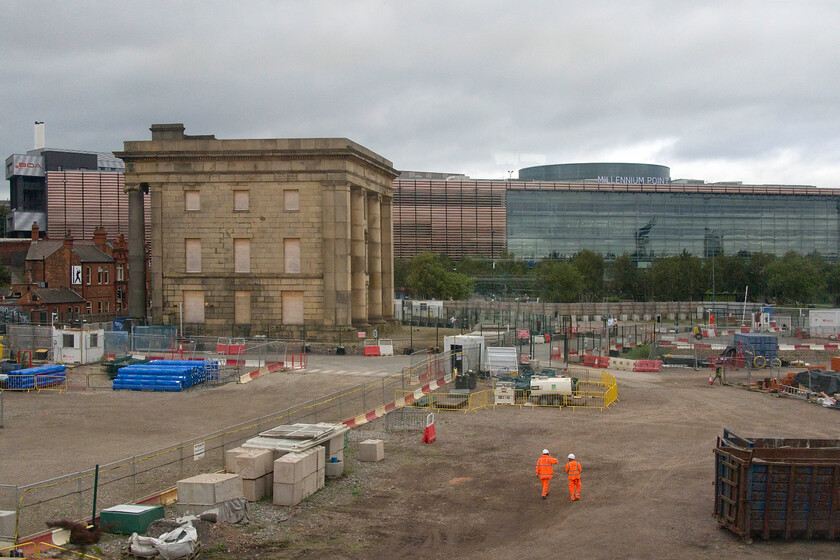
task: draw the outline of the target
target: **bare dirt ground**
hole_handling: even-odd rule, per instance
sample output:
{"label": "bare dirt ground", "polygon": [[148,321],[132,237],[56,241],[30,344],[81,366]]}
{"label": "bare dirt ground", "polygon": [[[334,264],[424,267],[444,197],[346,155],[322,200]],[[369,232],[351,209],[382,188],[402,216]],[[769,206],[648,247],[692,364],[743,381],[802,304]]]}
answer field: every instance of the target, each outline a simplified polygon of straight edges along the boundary
{"label": "bare dirt ground", "polygon": [[[388,558],[541,559],[558,556],[578,558],[836,558],[838,544],[824,541],[760,542],[748,546],[713,520],[714,440],[726,427],[743,436],[838,438],[838,411],[733,387],[708,386],[708,370],[677,369],[655,373],[616,372],[620,401],[609,411],[496,407],[471,413],[447,412],[436,414],[437,442],[422,445],[420,432],[388,432],[382,419],[352,431],[346,455],[347,474],[296,507],[274,507],[268,500],[252,505],[250,523],[204,528],[203,558],[324,558],[347,559]],[[211,431],[314,396],[330,381],[330,390],[360,382],[359,377],[323,374],[277,374],[246,384],[180,394],[162,394],[102,391],[64,394],[6,394],[4,430],[0,430],[0,483],[22,483],[89,466],[95,459],[104,461]],[[554,478],[550,499],[541,501],[534,465],[544,446],[561,459],[573,451],[582,464],[582,501],[570,503],[563,475]],[[376,463],[357,462],[357,442],[373,437],[385,440],[386,460]],[[104,558],[128,558],[123,537],[114,537],[92,553]]]}

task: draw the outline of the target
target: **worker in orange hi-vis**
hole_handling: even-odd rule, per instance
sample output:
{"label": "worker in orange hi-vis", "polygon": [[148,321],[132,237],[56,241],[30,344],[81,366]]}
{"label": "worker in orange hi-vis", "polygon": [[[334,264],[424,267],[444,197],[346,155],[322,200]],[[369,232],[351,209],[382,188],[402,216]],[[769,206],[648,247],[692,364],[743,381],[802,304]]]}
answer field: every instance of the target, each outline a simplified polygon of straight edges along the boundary
{"label": "worker in orange hi-vis", "polygon": [[568,475],[569,481],[569,489],[571,500],[574,501],[580,498],[581,485],[580,478],[580,474],[582,469],[580,463],[575,458],[575,454],[569,454],[567,463],[565,466],[565,470]]}
{"label": "worker in orange hi-vis", "polygon": [[542,499],[546,499],[549,493],[549,481],[554,476],[553,465],[560,463],[557,458],[551,457],[548,450],[544,449],[537,462],[536,469],[536,474],[540,479],[542,483]]}

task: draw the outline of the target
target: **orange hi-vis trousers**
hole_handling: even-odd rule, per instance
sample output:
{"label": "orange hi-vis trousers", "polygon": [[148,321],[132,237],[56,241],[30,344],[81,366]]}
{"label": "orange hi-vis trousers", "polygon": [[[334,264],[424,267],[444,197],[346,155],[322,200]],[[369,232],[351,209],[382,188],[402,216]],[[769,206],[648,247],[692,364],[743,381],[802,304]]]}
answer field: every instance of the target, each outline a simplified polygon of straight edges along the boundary
{"label": "orange hi-vis trousers", "polygon": [[542,497],[548,496],[549,492],[549,482],[552,477],[553,476],[545,475],[541,475],[540,479],[542,483]]}
{"label": "orange hi-vis trousers", "polygon": [[571,500],[580,499],[581,484],[580,476],[574,478],[570,477],[569,480],[569,489]]}

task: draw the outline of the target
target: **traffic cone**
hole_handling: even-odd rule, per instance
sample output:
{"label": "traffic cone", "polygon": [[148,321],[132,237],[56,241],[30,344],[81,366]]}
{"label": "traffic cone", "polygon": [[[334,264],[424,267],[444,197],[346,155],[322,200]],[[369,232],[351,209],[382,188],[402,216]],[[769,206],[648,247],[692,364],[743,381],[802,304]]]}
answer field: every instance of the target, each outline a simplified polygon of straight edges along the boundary
{"label": "traffic cone", "polygon": [[714,376],[713,374],[710,374],[709,379],[709,383],[710,387],[712,384],[713,386]]}

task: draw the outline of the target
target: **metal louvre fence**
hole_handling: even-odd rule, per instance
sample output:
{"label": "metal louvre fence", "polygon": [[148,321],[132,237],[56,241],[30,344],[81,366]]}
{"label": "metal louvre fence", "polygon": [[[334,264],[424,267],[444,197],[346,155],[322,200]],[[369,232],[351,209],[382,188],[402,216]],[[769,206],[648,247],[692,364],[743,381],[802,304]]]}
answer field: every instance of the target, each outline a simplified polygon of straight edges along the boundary
{"label": "metal louvre fence", "polygon": [[[224,452],[269,429],[283,424],[328,422],[338,423],[387,404],[396,392],[415,388],[423,374],[412,381],[413,371],[443,372],[452,361],[451,354],[439,354],[402,372],[331,394],[209,434],[154,451],[100,466],[97,505],[98,510],[123,503],[135,503],[174,486],[178,480],[198,474],[216,471],[224,467]],[[16,522],[15,541],[22,535],[31,535],[44,530],[44,520],[56,518],[89,519],[91,514],[95,467],[37,483],[20,486],[0,486],[0,510],[17,511]]]}

